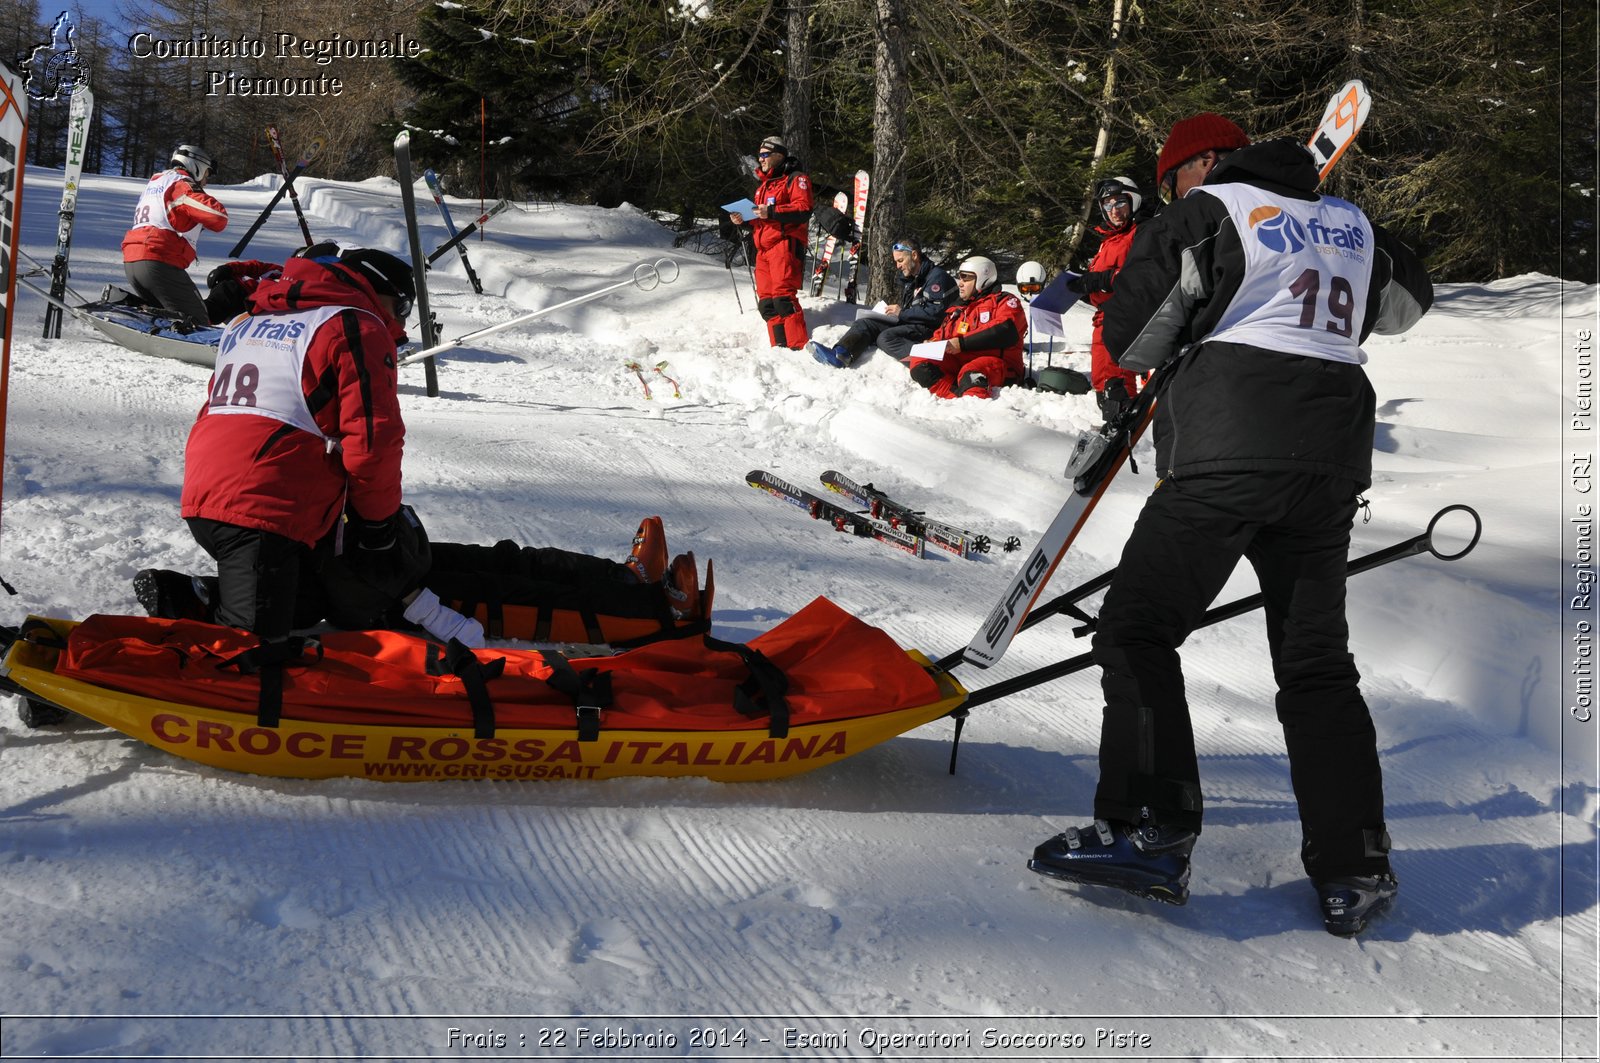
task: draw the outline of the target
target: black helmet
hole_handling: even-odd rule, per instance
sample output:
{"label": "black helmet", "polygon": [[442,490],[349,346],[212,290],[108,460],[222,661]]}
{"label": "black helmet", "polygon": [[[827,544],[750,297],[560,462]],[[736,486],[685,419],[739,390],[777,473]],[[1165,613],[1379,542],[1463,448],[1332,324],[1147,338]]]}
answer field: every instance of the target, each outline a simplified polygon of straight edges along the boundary
{"label": "black helmet", "polygon": [[181,144],[173,151],[169,161],[170,166],[181,167],[199,182],[204,183],[216,168],[215,160],[212,155],[200,146],[191,144]]}
{"label": "black helmet", "polygon": [[411,264],[385,251],[367,248],[345,250],[339,257],[339,262],[352,268],[367,279],[377,293],[398,298],[405,305],[401,317],[408,313],[416,295],[415,278]]}

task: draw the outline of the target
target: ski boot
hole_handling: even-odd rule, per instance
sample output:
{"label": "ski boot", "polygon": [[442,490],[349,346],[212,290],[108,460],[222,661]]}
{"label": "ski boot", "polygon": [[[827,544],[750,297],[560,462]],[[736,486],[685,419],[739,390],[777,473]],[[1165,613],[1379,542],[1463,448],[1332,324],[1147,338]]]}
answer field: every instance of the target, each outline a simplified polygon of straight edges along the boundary
{"label": "ski boot", "polygon": [[1096,819],[1091,826],[1072,828],[1038,846],[1028,867],[1036,873],[1065,881],[1121,889],[1134,895],[1175,905],[1187,903],[1190,873],[1189,856],[1197,838],[1196,831],[1161,828],[1146,819],[1140,825]]}
{"label": "ski boot", "polygon": [[1337,936],[1353,936],[1365,928],[1370,919],[1386,911],[1397,893],[1398,883],[1393,873],[1369,876],[1350,876],[1313,882],[1321,905],[1326,931]]}

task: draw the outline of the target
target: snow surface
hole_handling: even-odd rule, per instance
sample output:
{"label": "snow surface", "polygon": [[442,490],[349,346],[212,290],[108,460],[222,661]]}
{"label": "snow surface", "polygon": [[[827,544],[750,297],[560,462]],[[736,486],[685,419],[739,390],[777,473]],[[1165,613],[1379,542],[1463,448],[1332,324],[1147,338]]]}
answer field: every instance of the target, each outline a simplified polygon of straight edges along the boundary
{"label": "snow surface", "polygon": [[[954,777],[946,773],[952,722],[942,720],[815,773],[758,785],[679,780],[406,784],[286,781],[207,770],[86,722],[46,731],[0,722],[0,978],[5,1058],[415,1059],[608,1058],[1593,1058],[1596,1049],[1595,726],[1570,722],[1560,696],[1569,656],[1562,642],[1563,349],[1575,328],[1595,322],[1596,290],[1532,276],[1442,289],[1436,309],[1410,334],[1369,344],[1380,419],[1370,522],[1354,530],[1358,555],[1409,537],[1452,502],[1478,508],[1485,538],[1466,560],[1407,559],[1351,581],[1353,640],[1380,737],[1401,893],[1395,912],[1354,941],[1327,936],[1298,863],[1298,833],[1258,614],[1198,632],[1184,653],[1210,809],[1186,909],[1049,884],[1023,867],[1035,843],[1089,817],[1100,708],[1091,671],[973,710]],[[634,208],[546,207],[503,214],[469,250],[487,293],[474,296],[454,254],[433,275],[433,305],[450,337],[613,283],[635,263],[674,255],[682,276],[648,293],[627,289],[496,336],[440,362],[440,397],[426,398],[420,365],[403,370],[406,493],[438,539],[489,542],[502,537],[620,557],[640,516],[661,513],[671,545],[717,562],[716,635],[746,640],[823,594],[910,646],[940,657],[970,639],[1021,556],[919,559],[832,530],[742,484],[758,466],[805,485],[836,467],[960,525],[1032,543],[1066,495],[1061,471],[1077,430],[1096,422],[1092,399],[1008,390],[996,401],[934,401],[881,356],[847,372],[765,345],[747,275],[672,247],[672,234]],[[18,589],[9,616],[138,612],[129,578],[143,567],[206,568],[177,513],[185,435],[207,386],[204,369],[125,352],[69,318],[60,341],[37,340],[44,302],[22,294],[12,352],[0,574]],[[380,177],[354,184],[303,180],[301,195],[318,238],[404,249],[397,183]],[[88,176],[79,199],[72,286],[88,298],[121,275],[118,245],[141,182]],[[1073,586],[1110,566],[1152,480],[1121,476],[1053,587]],[[973,687],[1084,651],[1060,620],[1021,635],[995,673],[958,672]],[[61,173],[33,168],[26,175],[24,247],[40,261],[52,254]],[[201,278],[272,194],[273,180],[213,189],[235,214],[230,231],[202,239]],[[298,243],[292,213],[281,208],[246,254],[280,258]],[[824,339],[840,334],[853,308],[807,297],[808,317]],[[623,360],[667,361],[683,397],[656,378],[648,400]],[[1087,350],[1089,313],[1074,311],[1072,349]],[[419,184],[429,247],[444,229]],[[1241,572],[1223,598],[1254,590]]]}

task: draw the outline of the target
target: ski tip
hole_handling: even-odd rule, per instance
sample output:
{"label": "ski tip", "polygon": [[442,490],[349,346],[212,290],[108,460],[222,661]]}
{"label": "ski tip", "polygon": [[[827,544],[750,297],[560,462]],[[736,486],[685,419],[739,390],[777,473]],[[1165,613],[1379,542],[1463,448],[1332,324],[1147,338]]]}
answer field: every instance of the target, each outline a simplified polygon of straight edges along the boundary
{"label": "ski tip", "polygon": [[410,135],[409,130],[403,130],[394,138],[394,145],[396,148],[409,147]]}

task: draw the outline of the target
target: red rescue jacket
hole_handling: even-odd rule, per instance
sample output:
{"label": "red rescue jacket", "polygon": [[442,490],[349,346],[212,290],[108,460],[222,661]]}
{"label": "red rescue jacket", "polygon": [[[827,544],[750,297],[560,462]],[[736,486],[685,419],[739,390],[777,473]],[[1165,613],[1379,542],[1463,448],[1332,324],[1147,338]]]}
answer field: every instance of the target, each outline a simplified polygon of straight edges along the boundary
{"label": "red rescue jacket", "polygon": [[227,226],[228,214],[222,203],[202,190],[185,171],[174,169],[152,175],[151,184],[164,180],[171,174],[177,175],[161,196],[160,204],[166,210],[163,218],[143,196],[135,213],[134,224],[122,241],[124,262],[156,260],[184,270],[195,261],[196,253],[192,238],[197,227],[219,232]]}
{"label": "red rescue jacket", "polygon": [[996,285],[986,292],[977,294],[968,302],[954,304],[947,309],[942,322],[931,338],[935,340],[958,337],[961,353],[957,356],[947,355],[943,364],[945,376],[958,376],[962,365],[979,356],[999,357],[1006,366],[1006,380],[1000,383],[1009,384],[1022,379],[1026,373],[1023,351],[1027,330],[1026,312],[1019,298],[1002,290]]}
{"label": "red rescue jacket", "polygon": [[229,328],[248,328],[257,314],[290,314],[326,307],[347,308],[318,327],[309,340],[300,382],[308,410],[325,438],[273,418],[251,414],[211,415],[211,401],[238,405],[237,396],[209,397],[188,435],[181,514],[277,533],[311,546],[332,528],[346,500],[363,519],[382,520],[397,510],[401,501],[401,464],[404,430],[397,393],[396,340],[404,338],[403,328],[389,321],[367,279],[344,266],[291,257],[280,278],[262,283],[250,298],[251,314]]}
{"label": "red rescue jacket", "polygon": [[813,206],[813,195],[808,175],[800,172],[766,174],[758,169],[756,173],[760,183],[750,199],[759,206],[770,205],[773,215],[770,219],[751,218],[752,235],[757,251],[765,251],[789,240],[797,240],[803,249],[808,237],[808,225]]}

